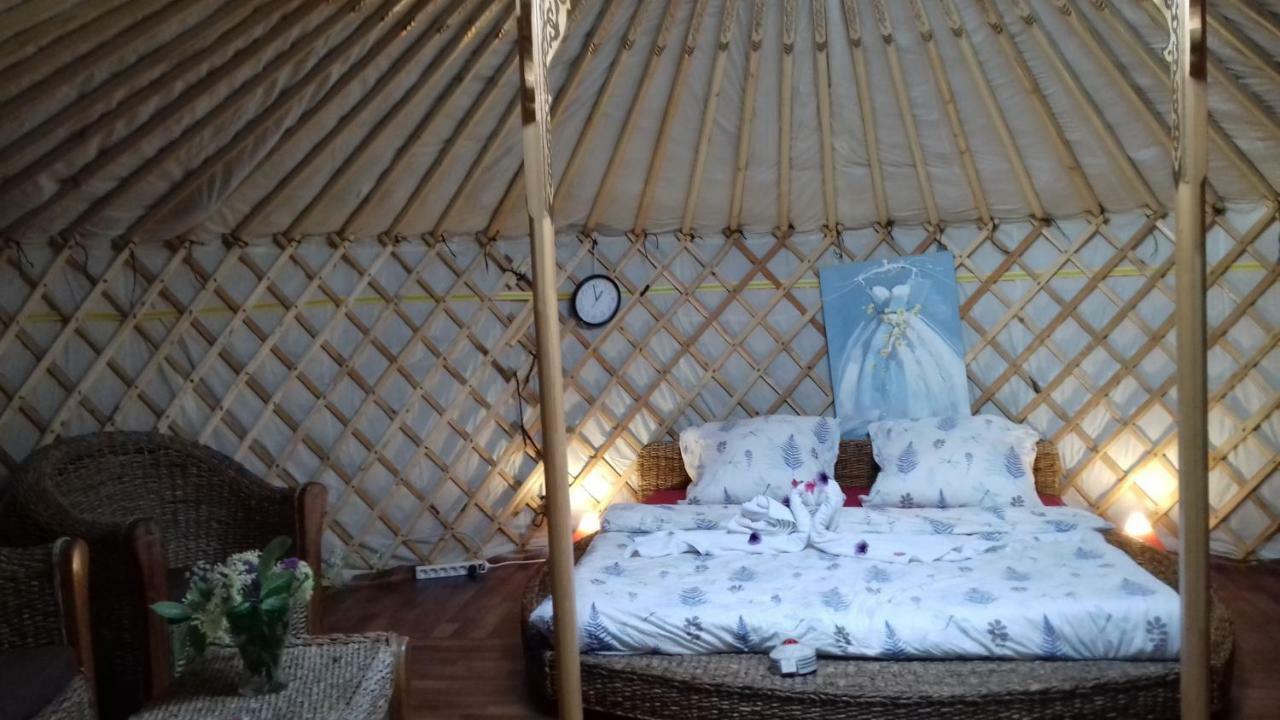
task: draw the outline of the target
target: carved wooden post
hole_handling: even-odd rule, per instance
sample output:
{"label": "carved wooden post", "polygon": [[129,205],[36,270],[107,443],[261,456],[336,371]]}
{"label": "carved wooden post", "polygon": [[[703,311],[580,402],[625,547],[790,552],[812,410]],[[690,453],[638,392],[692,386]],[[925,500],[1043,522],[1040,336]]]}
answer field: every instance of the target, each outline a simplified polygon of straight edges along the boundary
{"label": "carved wooden post", "polygon": [[1171,58],[1174,109],[1172,131],[1173,160],[1176,184],[1175,222],[1176,226],[1177,356],[1180,557],[1180,589],[1182,604],[1181,689],[1182,718],[1192,720],[1210,717],[1208,599],[1208,472],[1205,277],[1205,184],[1207,161],[1206,9],[1204,0],[1163,0],[1172,35]]}
{"label": "carved wooden post", "polygon": [[519,44],[521,75],[521,103],[525,190],[531,237],[534,314],[538,357],[540,405],[543,437],[542,449],[551,568],[559,718],[575,720],[582,718],[579,658],[573,573],[572,529],[566,451],[566,430],[557,289],[558,277],[554,228],[550,214],[553,200],[548,124],[550,101],[546,73],[553,46],[563,37],[566,0],[519,0]]}

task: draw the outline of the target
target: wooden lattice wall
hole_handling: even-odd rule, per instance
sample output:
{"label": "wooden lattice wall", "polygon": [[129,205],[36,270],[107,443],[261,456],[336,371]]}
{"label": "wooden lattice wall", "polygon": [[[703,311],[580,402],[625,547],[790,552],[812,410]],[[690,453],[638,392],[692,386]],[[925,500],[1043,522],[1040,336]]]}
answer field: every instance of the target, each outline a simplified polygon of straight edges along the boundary
{"label": "wooden lattice wall", "polygon": [[[4,253],[0,308],[0,463],[10,470],[39,443],[98,428],[157,429],[199,439],[229,453],[278,484],[323,481],[331,490],[328,545],[354,570],[458,555],[465,543],[449,531],[470,535],[492,552],[537,542],[541,485],[526,242],[513,241],[385,242],[313,238],[247,245],[9,247]],[[1145,510],[1168,539],[1176,533],[1172,235],[1167,218],[1134,214],[978,227],[868,229],[832,235],[610,238],[561,238],[562,291],[591,272],[610,272],[627,292],[619,318],[603,330],[587,330],[563,319],[574,504],[582,509],[628,498],[628,469],[640,446],[696,422],[761,413],[831,413],[832,406],[816,268],[845,260],[886,257],[944,247],[957,256],[974,409],[1027,421],[1061,446],[1068,464],[1066,497],[1120,521],[1132,509]],[[1215,551],[1236,556],[1275,552],[1280,434],[1280,303],[1277,294],[1277,204],[1231,208],[1217,216],[1209,235],[1210,285],[1212,492]]]}

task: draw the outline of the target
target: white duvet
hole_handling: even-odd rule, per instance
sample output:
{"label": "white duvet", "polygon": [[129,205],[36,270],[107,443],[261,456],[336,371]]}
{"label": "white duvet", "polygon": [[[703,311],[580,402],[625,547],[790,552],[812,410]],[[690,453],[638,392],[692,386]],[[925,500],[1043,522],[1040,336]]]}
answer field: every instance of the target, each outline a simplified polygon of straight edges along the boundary
{"label": "white duvet", "polygon": [[[1069,508],[840,509],[836,530],[821,536],[823,549],[765,542],[726,529],[739,514],[739,506],[612,505],[603,519],[603,529],[575,569],[580,644],[584,652],[690,654],[768,651],[788,637],[813,645],[821,655],[866,658],[1173,659],[1178,656],[1180,615],[1177,594],[1103,539],[1098,530],[1110,527],[1094,514]],[[550,633],[552,607],[548,598],[533,612],[532,623]]]}

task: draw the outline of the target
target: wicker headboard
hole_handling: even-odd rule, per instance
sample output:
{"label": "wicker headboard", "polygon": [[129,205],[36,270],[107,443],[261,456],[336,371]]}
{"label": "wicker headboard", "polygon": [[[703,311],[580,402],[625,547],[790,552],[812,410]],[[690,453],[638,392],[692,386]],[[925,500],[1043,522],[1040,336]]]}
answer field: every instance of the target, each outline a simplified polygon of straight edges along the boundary
{"label": "wicker headboard", "polygon": [[[683,489],[692,481],[685,470],[678,444],[672,440],[646,444],[641,450],[637,460],[636,489],[642,498],[658,490]],[[842,440],[835,468],[836,481],[846,490],[866,490],[872,485],[879,471],[874,460],[870,440]],[[1061,461],[1058,449],[1050,442],[1042,440],[1038,442],[1033,470],[1037,492],[1052,495],[1060,495]]]}

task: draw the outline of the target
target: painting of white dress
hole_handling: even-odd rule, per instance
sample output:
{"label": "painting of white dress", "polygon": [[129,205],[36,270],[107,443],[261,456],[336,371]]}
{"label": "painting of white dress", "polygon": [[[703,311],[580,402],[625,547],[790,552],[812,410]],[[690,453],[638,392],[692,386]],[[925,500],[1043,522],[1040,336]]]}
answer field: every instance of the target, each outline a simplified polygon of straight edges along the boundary
{"label": "painting of white dress", "polygon": [[948,252],[936,252],[923,255],[836,265],[820,271],[820,282],[836,416],[844,438],[866,437],[868,424],[878,420],[957,415],[968,416],[970,412],[953,256]]}

